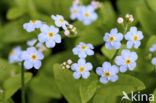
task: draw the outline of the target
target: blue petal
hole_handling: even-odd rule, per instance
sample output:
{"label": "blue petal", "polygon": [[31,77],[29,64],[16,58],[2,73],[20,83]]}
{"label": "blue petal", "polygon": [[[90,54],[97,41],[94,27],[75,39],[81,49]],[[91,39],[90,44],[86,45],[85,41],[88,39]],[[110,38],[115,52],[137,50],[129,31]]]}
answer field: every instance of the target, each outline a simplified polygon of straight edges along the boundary
{"label": "blue petal", "polygon": [[128,49],[132,48],[133,44],[133,42],[132,41],[128,41],[127,43],[127,47]]}
{"label": "blue petal", "polygon": [[40,60],[36,60],[34,63],[34,68],[39,69],[41,66],[41,61]]}
{"label": "blue petal", "polygon": [[96,72],[98,75],[102,76],[103,72],[103,68],[101,67],[97,67]]}
{"label": "blue petal", "polygon": [[25,60],[27,61],[24,61],[24,67],[27,69],[31,69],[33,67],[33,63],[29,60]]}
{"label": "blue petal", "polygon": [[113,48],[110,42],[106,42],[105,47],[108,49],[112,49]]}
{"label": "blue petal", "polygon": [[81,76],[82,75],[78,72],[74,72],[73,75],[75,79],[79,79]]}
{"label": "blue petal", "polygon": [[40,33],[38,36],[38,38],[39,42],[44,43],[46,41],[47,37],[44,33]]}
{"label": "blue petal", "polygon": [[53,37],[56,43],[61,43],[61,36],[57,34],[55,34],[54,37]]}
{"label": "blue petal", "polygon": [[104,62],[102,65],[104,71],[109,71],[109,68],[111,68],[111,64],[108,62]]}
{"label": "blue petal", "polygon": [[50,39],[51,40],[46,41],[46,45],[48,48],[52,48],[55,47],[55,43],[54,40]]}
{"label": "blue petal", "polygon": [[71,65],[71,69],[74,71],[78,70],[78,65],[79,64],[75,63]]}
{"label": "blue petal", "polygon": [[72,49],[74,50],[72,50],[75,56],[76,55],[79,53],[79,49],[76,47],[74,48]]}
{"label": "blue petal", "polygon": [[85,59],[79,59],[78,61],[78,65],[81,66],[85,65],[86,62]]}
{"label": "blue petal", "polygon": [[85,66],[86,70],[88,71],[92,70],[93,67],[91,63],[86,63]]}
{"label": "blue petal", "polygon": [[132,61],[136,61],[138,58],[137,54],[135,53],[137,52],[131,52],[131,54],[130,58]]}
{"label": "blue petal", "polygon": [[83,72],[82,75],[83,78],[86,79],[90,76],[90,72],[86,71],[87,72]]}
{"label": "blue petal", "polygon": [[117,56],[115,60],[115,63],[118,65],[122,65],[126,62],[125,61],[122,56]]}
{"label": "blue petal", "polygon": [[138,34],[138,40],[142,40],[144,37],[142,32],[140,31],[139,30],[137,36]]}
{"label": "blue petal", "polygon": [[87,54],[83,51],[80,51],[78,55],[80,59],[81,58],[86,58]]}
{"label": "blue petal", "polygon": [[152,62],[153,65],[156,65],[156,58],[153,58],[151,62]]}
{"label": "blue petal", "polygon": [[115,28],[111,30],[110,34],[114,35],[115,33],[116,35],[118,31],[117,28]]}
{"label": "blue petal", "polygon": [[100,77],[100,82],[104,84],[108,83],[108,79],[104,77]]}
{"label": "blue petal", "polygon": [[137,49],[141,44],[141,42],[140,41],[136,41],[134,45],[134,49],[135,47]]}
{"label": "blue petal", "polygon": [[87,51],[86,51],[88,55],[94,55],[94,54],[93,50],[88,49]]}
{"label": "blue petal", "polygon": [[118,76],[117,75],[113,75],[110,77],[110,81],[114,82],[118,80]]}
{"label": "blue petal", "polygon": [[137,63],[133,62],[127,66],[130,68],[128,69],[132,71],[132,69],[133,71],[136,66],[136,64]]}
{"label": "blue petal", "polygon": [[116,49],[119,49],[121,47],[121,43],[119,42],[113,42],[112,46]]}
{"label": "blue petal", "polygon": [[120,72],[126,72],[127,70],[127,65],[124,65],[120,67]]}

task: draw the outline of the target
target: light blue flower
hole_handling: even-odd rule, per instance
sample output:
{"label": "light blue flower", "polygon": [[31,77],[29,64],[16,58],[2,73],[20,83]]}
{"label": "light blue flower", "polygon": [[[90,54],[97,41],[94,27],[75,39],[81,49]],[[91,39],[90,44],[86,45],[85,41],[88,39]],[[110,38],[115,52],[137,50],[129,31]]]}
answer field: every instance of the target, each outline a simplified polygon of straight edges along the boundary
{"label": "light blue flower", "polygon": [[40,28],[42,26],[42,22],[38,20],[33,20],[32,22],[32,20],[28,23],[23,24],[23,28],[28,32],[32,32],[33,31],[37,28]]}
{"label": "light blue flower", "polygon": [[101,75],[100,80],[100,82],[104,84],[108,83],[108,81],[116,82],[114,81],[118,80],[117,72],[118,73],[119,72],[119,68],[115,65],[110,66],[112,65],[108,62],[104,62],[102,66],[103,67],[97,67],[96,72],[100,77]]}
{"label": "light blue flower", "polygon": [[27,42],[28,47],[29,46],[33,46],[37,41],[37,39],[33,39],[28,41]]}
{"label": "light blue flower", "polygon": [[141,44],[140,39],[141,41],[144,37],[141,31],[137,31],[137,28],[135,27],[131,27],[129,32],[127,32],[126,36],[125,34],[125,39],[128,40],[127,44],[127,48],[130,48],[128,49],[132,48],[133,44],[135,46],[133,47],[137,49]]}
{"label": "light blue flower", "polygon": [[151,62],[152,62],[152,64],[156,66],[156,57],[154,58],[153,58]]}
{"label": "light blue flower", "polygon": [[78,15],[78,20],[81,21],[86,25],[90,25],[92,22],[97,20],[98,16],[95,11],[94,7],[91,5],[87,5],[89,6],[82,6],[78,9],[80,9],[80,15]]}
{"label": "light blue flower", "polygon": [[150,47],[150,52],[155,52],[156,50],[156,44],[153,44],[151,48]]}
{"label": "light blue flower", "polygon": [[27,47],[27,50],[22,52],[22,56],[21,54],[22,60],[24,60],[24,66],[26,69],[30,69],[34,67],[34,68],[39,69],[41,66],[41,61],[44,57],[43,54],[39,51],[35,49],[37,48],[33,47],[29,47],[28,49]]}
{"label": "light blue flower", "polygon": [[85,79],[86,79],[90,76],[90,72],[89,71],[93,69],[91,68],[93,68],[91,63],[88,62],[86,63],[85,59],[80,59],[79,58],[78,63],[75,63],[71,65],[71,69],[74,71],[73,75],[75,79],[79,79],[81,76]]}
{"label": "light blue flower", "polygon": [[95,49],[94,48],[92,44],[86,44],[82,42],[80,42],[79,45],[76,46],[73,50],[74,55],[78,55],[80,59],[81,58],[86,58],[87,55],[91,55],[89,56],[94,55],[94,51],[91,49]]}
{"label": "light blue flower", "polygon": [[76,5],[78,4],[73,4],[71,8],[70,7],[70,11],[71,13],[70,18],[73,20],[77,19],[80,14],[80,6]]}
{"label": "light blue flower", "polygon": [[9,62],[11,63],[16,62],[20,62],[21,60],[21,54],[22,52],[21,47],[17,46],[19,47],[14,48],[10,53],[9,58]]}
{"label": "light blue flower", "polygon": [[134,70],[134,69],[136,66],[136,62],[134,61],[136,61],[138,57],[136,53],[137,52],[130,52],[129,50],[126,49],[122,50],[121,55],[122,56],[117,56],[115,60],[115,63],[120,66],[120,72],[126,72],[128,67],[130,69],[128,70],[132,70],[130,71]]}
{"label": "light blue flower", "polygon": [[41,28],[41,32],[38,36],[38,40],[42,43],[44,43],[45,41],[45,43],[48,48],[52,48],[55,47],[56,43],[61,43],[61,36],[58,34],[59,30],[59,29],[53,26],[50,26],[50,27],[47,25],[43,25]]}
{"label": "light blue flower", "polygon": [[123,34],[122,33],[118,33],[118,31],[115,27],[115,29],[112,29],[110,33],[106,33],[104,37],[105,38],[103,38],[106,43],[105,42],[105,47],[108,49],[113,49],[111,48],[119,49],[121,46],[121,41],[123,38]]}
{"label": "light blue flower", "polygon": [[57,16],[52,15],[51,17],[54,21],[55,19],[55,23],[57,27],[61,27],[65,30],[67,30],[67,27],[66,26],[70,24],[65,20],[64,21],[64,17],[60,15],[55,15]]}

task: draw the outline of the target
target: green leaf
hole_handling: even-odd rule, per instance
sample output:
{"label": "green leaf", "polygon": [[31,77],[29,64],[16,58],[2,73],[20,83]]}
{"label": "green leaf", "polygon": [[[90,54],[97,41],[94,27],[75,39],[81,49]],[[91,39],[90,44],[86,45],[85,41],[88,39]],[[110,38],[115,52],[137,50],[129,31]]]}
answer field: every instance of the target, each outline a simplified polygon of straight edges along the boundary
{"label": "green leaf", "polygon": [[146,0],[147,3],[152,10],[156,12],[156,0]]}
{"label": "green leaf", "polygon": [[[5,93],[5,100],[9,99],[21,86],[21,74],[18,74],[14,76],[9,78],[9,79],[4,82],[3,86]],[[31,80],[32,76],[32,74],[30,73],[25,73],[24,80],[25,78],[24,84],[25,82],[25,85]]]}
{"label": "green leaf", "polygon": [[151,48],[153,44],[156,44],[156,36],[154,35],[150,37],[146,45],[146,47],[149,51],[149,48]]}
{"label": "green leaf", "polygon": [[144,31],[148,34],[151,35],[152,34],[156,34],[156,28],[155,30],[156,24],[156,20],[155,22],[156,14],[155,12],[152,12],[146,9],[142,8],[138,8],[137,11],[137,15],[139,22],[140,20],[141,26],[142,26]]}
{"label": "green leaf", "polygon": [[[155,97],[156,97],[156,88],[153,93],[154,96]],[[153,99],[155,100],[150,102],[151,103],[156,103],[156,102],[155,98]]]}
{"label": "green leaf", "polygon": [[31,85],[30,86],[33,91],[38,94],[40,94],[45,97],[54,98],[60,98],[61,96],[61,95],[56,85],[56,83],[54,79],[51,75],[40,75],[36,77],[31,81]]}
{"label": "green leaf", "polygon": [[0,84],[3,84],[4,81],[11,77],[20,72],[20,67],[12,64],[9,64],[9,62],[0,58],[0,74],[1,72],[0,79]]}
{"label": "green leaf", "polygon": [[1,42],[5,43],[22,42],[29,40],[35,37],[36,35],[34,33],[30,33],[26,32],[23,28],[23,24],[25,23],[25,18],[21,19],[16,21],[10,22],[4,26],[2,28],[2,34],[0,35],[1,39],[0,37]]}
{"label": "green leaf", "polygon": [[23,8],[15,7],[11,8],[10,8],[7,13],[7,19],[11,20],[16,19],[24,15],[25,11]]}
{"label": "green leaf", "polygon": [[[120,74],[119,77],[119,79],[115,82],[114,83],[108,82],[110,83],[103,85],[105,84],[100,84],[98,90],[97,88],[96,94],[93,99],[93,103],[105,103],[105,97],[104,99],[105,94],[107,96],[113,97],[114,96],[118,97],[116,96],[120,96],[122,95],[122,91],[124,91],[128,94],[132,91],[134,92],[145,89],[145,84],[144,86],[143,82],[132,76],[124,74]],[[111,103],[112,99],[111,101],[111,97],[110,100],[108,98],[109,102],[110,103]]]}
{"label": "green leaf", "polygon": [[91,98],[94,94],[96,90],[98,81],[97,80],[97,76],[93,73],[91,73],[91,76],[87,79],[82,79],[82,78],[78,80],[73,78],[73,72],[69,70],[62,70],[59,64],[55,64],[53,70],[54,68],[54,73],[55,77],[58,87],[59,88],[61,92],[67,100],[70,103],[87,103]]}

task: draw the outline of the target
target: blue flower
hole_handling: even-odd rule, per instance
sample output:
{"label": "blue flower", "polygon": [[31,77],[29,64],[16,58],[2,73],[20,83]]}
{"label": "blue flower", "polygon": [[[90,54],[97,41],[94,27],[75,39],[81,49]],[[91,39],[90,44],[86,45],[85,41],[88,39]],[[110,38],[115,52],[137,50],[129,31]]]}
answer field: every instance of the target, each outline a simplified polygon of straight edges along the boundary
{"label": "blue flower", "polygon": [[85,59],[80,59],[79,58],[78,63],[75,63],[71,65],[71,69],[74,71],[73,75],[75,79],[79,79],[81,76],[85,79],[86,79],[90,76],[90,72],[89,71],[93,69],[91,68],[93,68],[91,63],[87,62],[89,63],[86,63]]}
{"label": "blue flower", "polygon": [[29,46],[33,46],[37,41],[37,39],[33,39],[28,41],[27,42],[28,47]]}
{"label": "blue flower", "polygon": [[44,57],[42,53],[39,51],[37,51],[35,47],[31,47],[27,48],[27,50],[22,52],[22,56],[21,54],[22,60],[24,60],[24,67],[27,69],[31,69],[33,67],[37,69],[39,69],[41,66],[41,61]]}
{"label": "blue flower", "polygon": [[55,47],[56,43],[61,43],[61,36],[58,34],[59,30],[59,29],[53,26],[50,26],[50,27],[47,25],[43,25],[41,28],[41,32],[38,36],[38,40],[42,43],[44,43],[45,42],[47,47],[50,48],[51,48]]}
{"label": "blue flower", "polygon": [[74,55],[77,55],[81,58],[86,58],[87,55],[91,55],[89,56],[94,55],[94,51],[91,49],[95,49],[94,48],[92,44],[86,44],[82,42],[80,42],[79,45],[76,46],[73,50]]}
{"label": "blue flower", "polygon": [[98,17],[93,6],[91,5],[87,5],[89,6],[82,6],[78,9],[80,9],[80,15],[78,15],[78,20],[81,21],[86,25],[88,25],[92,23],[92,21],[96,21]]}
{"label": "blue flower", "polygon": [[17,62],[21,61],[21,54],[22,52],[21,47],[17,47],[13,49],[10,53],[9,57],[9,61],[10,63]]}
{"label": "blue flower", "polygon": [[154,58],[153,58],[151,62],[152,62],[152,64],[156,66],[156,57]]}
{"label": "blue flower", "polygon": [[65,30],[67,30],[67,29],[66,25],[70,25],[69,24],[65,19],[64,21],[64,17],[60,15],[55,15],[57,16],[52,15],[51,17],[54,21],[55,19],[55,23],[57,27],[61,27]]}
{"label": "blue flower", "polygon": [[153,44],[151,48],[150,47],[150,52],[155,52],[156,50],[156,44]]}
{"label": "blue flower", "polygon": [[71,8],[70,7],[70,11],[71,13],[70,18],[73,20],[77,19],[80,14],[80,6],[76,5],[78,4],[73,4]]}
{"label": "blue flower", "polygon": [[141,44],[140,39],[141,41],[144,37],[141,31],[137,31],[137,28],[135,27],[131,27],[129,32],[127,32],[126,36],[125,34],[125,39],[128,40],[127,44],[127,48],[130,48],[128,49],[132,48],[133,44],[134,46],[134,48],[138,48]]}
{"label": "blue flower", "polygon": [[42,22],[38,20],[34,20],[32,21],[31,21],[28,23],[23,24],[23,28],[28,32],[32,32],[33,31],[37,28],[40,28],[42,26]]}
{"label": "blue flower", "polygon": [[123,38],[123,37],[122,33],[118,33],[118,31],[115,27],[115,29],[112,29],[110,33],[111,34],[107,33],[105,34],[104,38],[103,38],[106,43],[105,42],[105,47],[108,49],[113,49],[111,48],[119,49],[121,46],[121,42],[120,42]]}
{"label": "blue flower", "polygon": [[129,50],[126,49],[122,50],[121,55],[122,56],[117,56],[115,60],[115,63],[120,66],[120,72],[126,72],[127,70],[127,68],[130,68],[128,69],[132,71],[136,66],[136,62],[134,61],[136,61],[138,57],[136,53],[137,52],[130,52]]}
{"label": "blue flower", "polygon": [[103,67],[97,67],[96,72],[100,77],[101,75],[100,80],[100,82],[104,84],[108,83],[108,81],[116,82],[114,81],[118,80],[117,72],[118,73],[119,72],[119,68],[115,65],[110,66],[112,65],[108,62],[104,62],[102,66]]}

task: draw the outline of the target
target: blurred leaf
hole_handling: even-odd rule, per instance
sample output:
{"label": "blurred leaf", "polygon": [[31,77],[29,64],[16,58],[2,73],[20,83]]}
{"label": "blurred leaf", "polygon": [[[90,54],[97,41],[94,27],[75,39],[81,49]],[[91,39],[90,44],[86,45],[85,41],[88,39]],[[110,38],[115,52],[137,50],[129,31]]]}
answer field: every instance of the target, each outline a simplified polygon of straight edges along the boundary
{"label": "blurred leaf", "polygon": [[1,36],[0,34],[0,38],[1,42],[6,43],[20,42],[24,42],[33,38],[36,36],[35,34],[26,32],[23,28],[23,23],[24,25],[25,21],[24,19],[26,18],[21,19],[16,21],[14,21],[9,23],[2,27],[2,31],[3,29]]}
{"label": "blurred leaf", "polygon": [[[4,82],[3,86],[5,93],[5,100],[9,99],[21,86],[21,74],[18,74],[13,77],[10,77],[9,79]],[[32,76],[32,74],[30,73],[25,73],[24,79],[25,79],[24,83],[26,84],[31,80]]]}
{"label": "blurred leaf", "polygon": [[1,59],[0,60],[0,74],[1,72],[0,79],[0,84],[4,84],[2,83],[10,77],[20,72],[20,67],[12,64],[9,64],[9,62],[5,60]]}
{"label": "blurred leaf", "polygon": [[[155,97],[156,97],[156,88],[153,93],[154,96]],[[155,98],[153,99],[155,100],[150,102],[151,103],[156,103],[156,102]]]}
{"label": "blurred leaf", "polygon": [[156,0],[146,0],[147,3],[152,10],[156,12]]}
{"label": "blurred leaf", "polygon": [[138,8],[137,11],[137,15],[139,22],[140,20],[141,26],[142,26],[144,31],[148,34],[151,35],[152,34],[156,34],[156,28],[155,30],[156,23],[155,19],[156,17],[156,13],[154,12],[152,12],[146,9],[142,8]]}
{"label": "blurred leaf", "polygon": [[73,74],[74,73],[68,70],[62,70],[59,64],[55,64],[54,67],[54,73],[57,84],[61,92],[67,100],[70,103],[87,103],[91,98],[94,94],[96,90],[97,86],[97,76],[93,73],[91,73],[91,76],[87,79],[80,79],[78,80],[74,79]]}
{"label": "blurred leaf", "polygon": [[10,8],[7,13],[7,19],[11,20],[16,19],[22,16],[25,12],[26,11],[22,8],[16,7],[12,7],[14,8]]}
{"label": "blurred leaf", "polygon": [[146,45],[146,47],[149,51],[149,48],[151,48],[153,44],[156,44],[156,36],[154,35],[150,37]]}
{"label": "blurred leaf", "polygon": [[51,75],[40,75],[36,77],[31,81],[31,88],[35,93],[40,94],[43,96],[53,98],[60,98],[61,96],[61,95],[56,85],[56,83],[54,79]]}
{"label": "blurred leaf", "polygon": [[[120,74],[119,76],[119,80],[114,83],[108,82],[110,83],[103,85],[105,84],[101,84],[98,86],[100,86],[97,90],[96,94],[93,99],[94,102],[93,103],[112,103],[111,101],[113,100],[111,99],[109,100],[108,98],[109,102],[105,102],[105,97],[104,99],[105,94],[107,96],[113,97],[115,96],[119,96],[123,95],[122,92],[125,91],[128,95],[132,90],[133,92],[145,89],[145,84],[144,86],[143,82],[132,76],[124,74]],[[111,92],[112,91],[114,92]]]}

